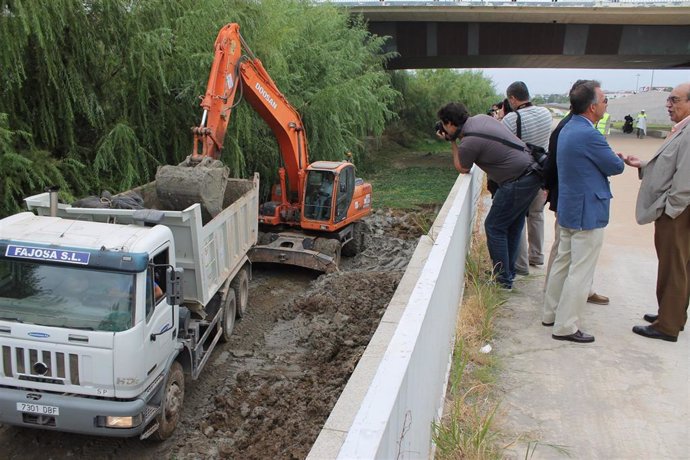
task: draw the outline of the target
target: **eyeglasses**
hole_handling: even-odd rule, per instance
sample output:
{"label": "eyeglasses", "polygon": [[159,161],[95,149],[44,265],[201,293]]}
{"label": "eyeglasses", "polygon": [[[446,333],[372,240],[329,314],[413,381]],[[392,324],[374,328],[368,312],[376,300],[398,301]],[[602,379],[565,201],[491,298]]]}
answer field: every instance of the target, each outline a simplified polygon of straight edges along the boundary
{"label": "eyeglasses", "polygon": [[606,96],[602,102],[606,104],[608,103],[608,99]]}
{"label": "eyeglasses", "polygon": [[[671,96],[666,99],[666,102],[671,104],[675,104],[681,101],[682,99],[681,97],[675,96]],[[685,98],[685,101],[688,101],[688,98]]]}

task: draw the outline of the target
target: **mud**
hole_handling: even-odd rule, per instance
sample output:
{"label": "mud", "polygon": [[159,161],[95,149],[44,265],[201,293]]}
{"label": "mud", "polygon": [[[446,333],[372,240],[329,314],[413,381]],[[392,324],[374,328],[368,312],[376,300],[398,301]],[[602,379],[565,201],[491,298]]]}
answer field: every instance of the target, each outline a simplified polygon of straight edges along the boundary
{"label": "mud", "polygon": [[305,458],[375,330],[385,309],[399,282],[420,236],[430,220],[433,209],[427,212],[407,214],[379,211],[367,220],[366,249],[354,258],[343,258],[339,272],[323,275],[304,269],[282,266],[256,265],[251,283],[248,314],[236,326],[231,340],[217,349],[199,380],[186,382],[185,405],[180,426],[169,440],[159,444],[135,439],[100,438],[10,427],[0,428],[0,436],[5,458],[39,459],[68,457],[74,459],[128,457],[151,459],[241,458],[246,459],[284,458]]}
{"label": "mud", "polygon": [[224,209],[224,197],[229,178],[229,170],[222,162],[207,157],[197,164],[192,162],[191,157],[187,157],[185,161],[178,166],[165,165],[158,168],[155,181],[157,196],[162,209],[181,211],[196,203],[200,203],[204,222],[208,222]]}

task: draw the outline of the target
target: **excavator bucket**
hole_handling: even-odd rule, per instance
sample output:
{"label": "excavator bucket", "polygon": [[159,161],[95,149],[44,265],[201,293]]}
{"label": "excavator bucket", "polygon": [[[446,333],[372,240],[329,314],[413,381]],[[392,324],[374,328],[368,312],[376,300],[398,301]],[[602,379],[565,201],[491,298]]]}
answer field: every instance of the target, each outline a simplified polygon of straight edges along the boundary
{"label": "excavator bucket", "polygon": [[206,157],[198,162],[193,162],[190,156],[185,161],[176,166],[169,165],[161,166],[156,173],[156,192],[160,203],[163,209],[181,211],[196,203],[200,203],[202,208],[202,217],[204,222],[208,222],[222,211],[225,191],[229,177],[229,169],[220,161]]}
{"label": "excavator bucket", "polygon": [[286,232],[279,233],[266,233],[261,235],[257,244],[249,251],[248,256],[252,263],[259,262],[285,264],[299,266],[322,272],[329,273],[337,271],[340,260],[341,250],[341,243],[337,240],[328,238],[308,236],[300,233]]}

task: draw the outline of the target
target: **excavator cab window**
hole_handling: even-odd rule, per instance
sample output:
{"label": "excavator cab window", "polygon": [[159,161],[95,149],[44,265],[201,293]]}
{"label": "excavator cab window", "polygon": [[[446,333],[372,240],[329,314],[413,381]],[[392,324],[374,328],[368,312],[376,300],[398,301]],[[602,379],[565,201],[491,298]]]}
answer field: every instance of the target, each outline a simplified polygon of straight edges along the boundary
{"label": "excavator cab window", "polygon": [[329,171],[312,170],[308,172],[304,208],[304,214],[307,219],[326,221],[330,221],[334,183],[334,174]]}
{"label": "excavator cab window", "polygon": [[339,222],[345,219],[353,197],[355,185],[355,171],[354,166],[348,165],[340,172],[338,179],[338,191],[336,201],[336,213],[334,222]]}

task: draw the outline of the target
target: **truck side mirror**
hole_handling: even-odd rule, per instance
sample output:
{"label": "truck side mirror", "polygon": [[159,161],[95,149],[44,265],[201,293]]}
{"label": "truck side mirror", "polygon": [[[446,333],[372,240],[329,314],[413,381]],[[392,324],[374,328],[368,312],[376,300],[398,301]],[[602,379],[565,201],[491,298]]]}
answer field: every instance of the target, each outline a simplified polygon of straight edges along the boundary
{"label": "truck side mirror", "polygon": [[183,301],[183,286],[182,282],[183,274],[183,268],[178,268],[168,267],[166,271],[167,284],[166,299],[169,305],[180,305]]}

